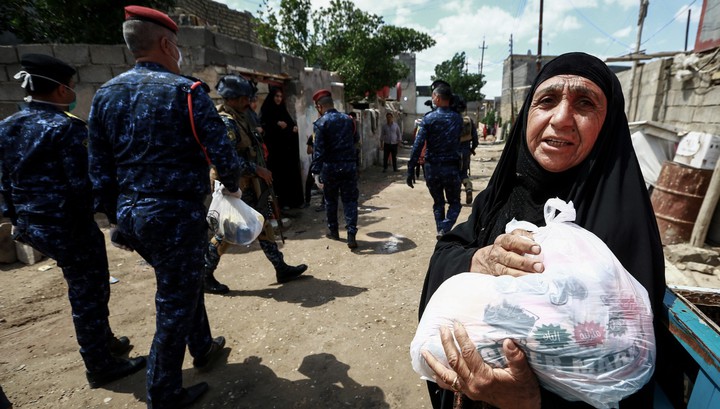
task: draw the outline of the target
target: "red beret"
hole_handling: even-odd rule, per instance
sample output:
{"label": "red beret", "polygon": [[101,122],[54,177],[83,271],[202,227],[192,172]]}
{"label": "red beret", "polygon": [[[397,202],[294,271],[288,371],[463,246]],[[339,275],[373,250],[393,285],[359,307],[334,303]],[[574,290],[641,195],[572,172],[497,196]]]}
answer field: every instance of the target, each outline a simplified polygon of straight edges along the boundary
{"label": "red beret", "polygon": [[331,97],[332,95],[330,91],[326,89],[322,89],[315,92],[315,93],[312,97],[314,102],[317,103],[319,99],[323,98],[324,97]]}
{"label": "red beret", "polygon": [[132,5],[125,7],[125,20],[138,20],[151,22],[162,26],[176,33],[178,32],[178,25],[166,14],[154,9],[141,6]]}

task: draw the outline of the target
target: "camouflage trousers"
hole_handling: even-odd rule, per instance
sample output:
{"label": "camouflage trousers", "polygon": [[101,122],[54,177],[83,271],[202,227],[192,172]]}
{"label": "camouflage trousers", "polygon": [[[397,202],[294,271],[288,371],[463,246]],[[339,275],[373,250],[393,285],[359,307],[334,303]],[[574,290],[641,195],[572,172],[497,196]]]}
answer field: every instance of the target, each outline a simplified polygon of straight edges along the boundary
{"label": "camouflage trousers", "polygon": [[326,165],[322,172],[322,176],[324,183],[323,190],[326,206],[327,227],[332,231],[338,230],[338,195],[342,201],[347,233],[355,234],[357,231],[358,209],[358,203],[359,195],[357,170],[356,166],[344,166],[333,168]]}
{"label": "camouflage trousers", "polygon": [[108,347],[113,334],[110,328],[108,304],[110,292],[108,264],[104,236],[90,215],[80,220],[67,218],[54,223],[46,221],[35,223],[22,216],[18,218],[17,226],[20,232],[18,240],[26,243],[45,255],[57,261],[57,265],[61,268],[68,287],[68,293],[77,340],[86,369],[91,372],[104,370],[113,363]]}
{"label": "camouflage trousers", "polygon": [[[426,184],[433,200],[433,212],[436,224],[437,231],[446,233],[450,231],[456,222],[461,210],[460,196],[461,190],[460,170],[458,168],[457,164],[434,164],[429,162],[425,164],[426,180]],[[448,205],[447,214],[445,210],[446,199]]]}
{"label": "camouflage trousers", "polygon": [[147,403],[149,408],[161,409],[182,389],[182,368],[186,345],[192,357],[202,357],[210,348],[212,338],[204,303],[202,271],[204,253],[208,245],[206,211],[202,201],[180,200],[160,198],[143,198],[121,195],[118,201],[118,228],[126,237],[128,242],[155,270],[157,289],[155,298],[156,312],[156,330],[148,357],[147,380]]}

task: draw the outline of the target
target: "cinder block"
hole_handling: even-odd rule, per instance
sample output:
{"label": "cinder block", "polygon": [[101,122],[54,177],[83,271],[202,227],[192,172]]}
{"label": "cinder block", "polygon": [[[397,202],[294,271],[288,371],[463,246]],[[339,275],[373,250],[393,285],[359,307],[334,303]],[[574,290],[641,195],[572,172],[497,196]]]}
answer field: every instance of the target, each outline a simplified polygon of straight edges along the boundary
{"label": "cinder block", "polygon": [[88,83],[99,83],[101,84],[106,82],[112,78],[112,73],[111,69],[107,66],[95,65],[88,65],[80,68],[78,72],[78,77],[81,82]]}
{"label": "cinder block", "polygon": [[253,44],[252,47],[253,51],[252,53],[252,57],[258,60],[263,62],[267,61],[267,53],[266,48],[262,47],[263,46]]}
{"label": "cinder block", "polygon": [[36,263],[42,260],[43,256],[41,253],[30,246],[26,244],[15,241],[16,250],[17,258],[22,262],[27,265],[31,265]]}
{"label": "cinder block", "polygon": [[17,259],[17,253],[14,242],[11,237],[12,224],[8,222],[0,224],[0,263],[14,263]]}
{"label": "cinder block", "polygon": [[281,53],[275,50],[271,49],[267,49],[266,51],[267,55],[267,61],[275,66],[279,68],[279,67],[281,63]]}
{"label": "cinder block", "polygon": [[[28,54],[32,53],[49,55],[53,56],[53,50],[51,44],[22,44],[17,46],[17,52],[18,58],[21,58],[24,54]],[[17,61],[19,64],[19,59]]]}
{"label": "cinder block", "polygon": [[87,45],[75,44],[59,44],[52,46],[56,57],[76,67],[82,65],[86,65],[90,63],[89,47]]}
{"label": "cinder block", "polygon": [[213,45],[213,33],[206,28],[202,27],[189,27],[183,26],[179,28],[178,37],[178,44],[184,47],[204,47]]}
{"label": "cinder block", "polygon": [[228,36],[220,34],[216,34],[214,37],[215,41],[215,46],[222,52],[232,54],[236,54],[236,40]]}
{"label": "cinder block", "polygon": [[19,63],[19,59],[18,55],[14,46],[0,46],[0,64],[15,64]]}
{"label": "cinder block", "polygon": [[18,102],[22,100],[26,95],[25,90],[21,87],[19,82],[12,81],[14,82],[0,84],[0,95],[2,95],[2,99],[7,101],[14,102]]}
{"label": "cinder block", "polygon": [[117,45],[91,45],[89,48],[91,63],[96,64],[120,65],[125,63],[125,57],[122,51],[121,46]]}
{"label": "cinder block", "polygon": [[244,41],[237,41],[236,46],[236,51],[239,56],[246,57],[252,57],[253,55],[253,46],[251,43]]}

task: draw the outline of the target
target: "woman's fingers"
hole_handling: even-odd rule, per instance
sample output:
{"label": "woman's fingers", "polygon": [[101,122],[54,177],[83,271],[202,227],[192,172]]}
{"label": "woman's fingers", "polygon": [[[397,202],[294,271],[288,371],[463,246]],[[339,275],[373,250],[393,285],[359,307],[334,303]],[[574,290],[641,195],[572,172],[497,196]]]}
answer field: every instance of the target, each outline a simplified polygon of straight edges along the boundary
{"label": "woman's fingers", "polygon": [[428,365],[433,371],[435,374],[434,379],[437,384],[442,388],[449,389],[455,379],[456,373],[444,365],[427,350],[420,351]]}

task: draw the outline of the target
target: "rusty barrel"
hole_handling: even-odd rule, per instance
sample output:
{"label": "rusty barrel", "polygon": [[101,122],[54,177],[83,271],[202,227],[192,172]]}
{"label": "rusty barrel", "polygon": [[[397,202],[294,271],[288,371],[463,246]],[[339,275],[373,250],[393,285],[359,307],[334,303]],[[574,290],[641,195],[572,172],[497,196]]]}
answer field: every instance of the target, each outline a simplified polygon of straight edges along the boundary
{"label": "rusty barrel", "polygon": [[665,245],[688,242],[692,233],[693,228],[712,176],[713,170],[698,169],[670,161],[665,161],[651,196],[651,199],[663,244]]}

